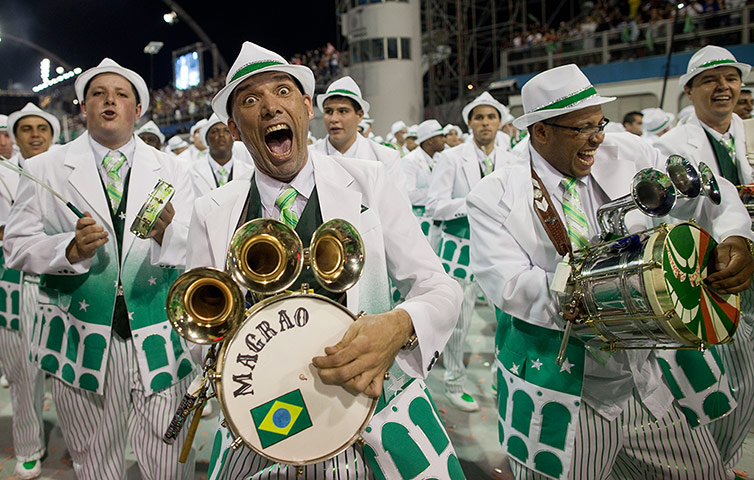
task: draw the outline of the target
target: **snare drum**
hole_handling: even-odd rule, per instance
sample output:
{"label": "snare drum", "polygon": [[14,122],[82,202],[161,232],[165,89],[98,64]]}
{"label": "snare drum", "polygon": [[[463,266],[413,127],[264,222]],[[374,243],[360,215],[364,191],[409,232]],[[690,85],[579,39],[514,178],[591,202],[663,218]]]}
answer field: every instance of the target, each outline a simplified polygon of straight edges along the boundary
{"label": "snare drum", "polygon": [[711,290],[703,281],[708,275],[708,266],[712,259],[712,253],[717,244],[706,231],[690,222],[671,226],[664,225],[633,236],[626,237],[617,243],[603,244],[588,252],[583,259],[576,259],[580,267],[573,275],[576,288],[580,288],[586,313],[586,323],[573,325],[573,331],[587,341],[598,338],[616,348],[702,348],[730,341],[739,321],[739,296],[735,294],[721,295]]}
{"label": "snare drum", "polygon": [[215,387],[228,427],[237,438],[257,453],[277,462],[296,466],[323,461],[336,455],[356,441],[371,419],[377,404],[377,399],[362,395],[354,395],[339,385],[328,385],[323,383],[311,361],[313,357],[323,355],[325,346],[336,345],[356,317],[344,307],[320,295],[298,292],[273,297],[258,303],[240,326],[229,334],[218,355]]}
{"label": "snare drum", "polygon": [[144,203],[130,227],[130,231],[139,238],[145,239],[151,231],[160,215],[169,201],[171,200],[174,194],[174,187],[170,184],[160,179],[149,196],[146,202]]}

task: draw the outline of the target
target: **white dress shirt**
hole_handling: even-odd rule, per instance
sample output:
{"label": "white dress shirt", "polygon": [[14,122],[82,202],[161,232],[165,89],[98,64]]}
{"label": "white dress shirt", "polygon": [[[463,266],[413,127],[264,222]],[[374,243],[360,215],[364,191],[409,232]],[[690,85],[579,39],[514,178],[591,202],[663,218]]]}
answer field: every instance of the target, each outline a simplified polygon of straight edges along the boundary
{"label": "white dress shirt", "polygon": [[89,140],[91,148],[94,154],[95,162],[97,166],[100,177],[104,185],[107,185],[107,173],[108,173],[103,164],[103,160],[108,153],[112,151],[118,151],[125,155],[126,159],[126,163],[120,170],[121,179],[125,182],[126,177],[133,163],[133,159],[135,151],[135,143],[133,135],[127,144],[115,150],[112,150],[100,144],[89,135]]}
{"label": "white dress shirt", "polygon": [[257,169],[255,173],[254,178],[259,192],[263,217],[267,218],[280,219],[280,209],[275,203],[280,194],[290,187],[296,188],[298,194],[293,204],[292,209],[296,216],[300,218],[314,188],[315,184],[314,170],[311,162],[308,158],[305,165],[295,178],[290,183],[285,183],[268,176]]}

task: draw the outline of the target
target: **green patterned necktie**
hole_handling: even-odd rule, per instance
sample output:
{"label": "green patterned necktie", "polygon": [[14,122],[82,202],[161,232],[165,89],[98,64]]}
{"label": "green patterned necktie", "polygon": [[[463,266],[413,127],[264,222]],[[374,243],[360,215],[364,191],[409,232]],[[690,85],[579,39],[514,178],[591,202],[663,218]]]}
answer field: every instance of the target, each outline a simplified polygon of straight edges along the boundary
{"label": "green patterned necktie", "polygon": [[582,207],[580,196],[576,188],[577,178],[564,178],[561,183],[564,189],[563,202],[563,207],[570,240],[574,250],[581,249],[589,245],[589,229],[585,214]]}
{"label": "green patterned necktie", "polygon": [[126,163],[126,157],[121,151],[109,151],[107,155],[103,158],[102,164],[106,172],[106,188],[113,212],[117,212],[123,195],[123,179],[121,173],[121,169]]}
{"label": "green patterned necktie", "polygon": [[222,186],[228,182],[228,178],[229,176],[228,171],[223,167],[221,167],[218,171],[219,178],[218,179],[218,186]]}
{"label": "green patterned necktie", "polygon": [[490,157],[486,157],[484,161],[484,175],[482,176],[486,176],[491,173],[493,172],[494,166],[492,161]]}
{"label": "green patterned necktie", "polygon": [[734,140],[732,136],[728,136],[727,139],[725,136],[721,138],[720,142],[726,149],[729,153],[734,164],[735,164],[736,154],[736,150]]}
{"label": "green patterned necktie", "polygon": [[298,216],[294,213],[292,208],[298,193],[296,189],[291,187],[281,193],[279,197],[275,200],[275,205],[280,208],[280,220],[292,228],[295,228],[298,222]]}

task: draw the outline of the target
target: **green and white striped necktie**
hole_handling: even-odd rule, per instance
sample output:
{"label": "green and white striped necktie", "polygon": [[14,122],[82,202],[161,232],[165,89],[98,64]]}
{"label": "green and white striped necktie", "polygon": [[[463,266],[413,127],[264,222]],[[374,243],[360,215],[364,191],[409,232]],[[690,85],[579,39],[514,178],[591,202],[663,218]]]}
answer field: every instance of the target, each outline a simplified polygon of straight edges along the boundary
{"label": "green and white striped necktie", "polygon": [[720,141],[721,145],[723,145],[729,153],[734,164],[736,159],[736,150],[734,140],[731,135],[727,135],[722,137]]}
{"label": "green and white striped necktie", "polygon": [[494,165],[490,157],[486,157],[484,161],[484,169],[483,176],[486,176],[490,174],[494,169]]}
{"label": "green and white striped necktie", "polygon": [[221,167],[218,171],[218,186],[222,186],[228,182],[229,174],[227,170],[223,167]]}
{"label": "green and white striped necktie", "polygon": [[121,169],[126,163],[126,157],[121,151],[109,151],[107,155],[103,159],[102,163],[106,173],[106,189],[113,211],[117,213],[123,194],[123,179],[121,173]]}
{"label": "green and white striped necktie", "polygon": [[275,205],[280,208],[280,220],[292,228],[296,227],[298,220],[298,216],[294,213],[292,208],[298,193],[296,189],[291,187],[281,193],[279,197],[275,200]]}
{"label": "green and white striped necktie", "polygon": [[580,196],[577,190],[576,185],[579,179],[573,178],[564,178],[561,183],[564,189],[563,202],[563,209],[570,240],[575,251],[589,245],[589,227],[582,206]]}

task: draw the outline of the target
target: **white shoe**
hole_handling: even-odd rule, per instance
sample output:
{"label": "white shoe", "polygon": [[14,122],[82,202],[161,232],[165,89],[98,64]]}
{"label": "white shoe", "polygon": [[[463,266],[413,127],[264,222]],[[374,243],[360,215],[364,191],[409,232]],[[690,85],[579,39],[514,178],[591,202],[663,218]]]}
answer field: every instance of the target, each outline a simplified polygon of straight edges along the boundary
{"label": "white shoe", "polygon": [[6,375],[2,375],[1,377],[0,375],[0,387],[7,388],[9,387],[9,383],[7,378]]}
{"label": "white shoe", "polygon": [[446,388],[445,395],[453,406],[460,410],[467,412],[474,412],[479,410],[479,406],[473,397],[469,393],[465,392],[449,392]]}
{"label": "white shoe", "polygon": [[35,460],[23,463],[17,460],[15,469],[15,473],[19,478],[24,479],[33,479],[39,477],[41,474],[41,460]]}

